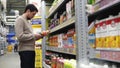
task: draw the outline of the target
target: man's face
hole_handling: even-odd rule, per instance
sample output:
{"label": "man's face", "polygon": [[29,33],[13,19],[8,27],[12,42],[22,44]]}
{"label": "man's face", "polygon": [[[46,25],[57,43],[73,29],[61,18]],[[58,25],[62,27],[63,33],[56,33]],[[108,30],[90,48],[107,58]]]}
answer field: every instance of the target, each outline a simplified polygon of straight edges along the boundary
{"label": "man's face", "polygon": [[33,12],[29,12],[27,18],[27,20],[31,20],[35,15],[37,12],[35,11]]}

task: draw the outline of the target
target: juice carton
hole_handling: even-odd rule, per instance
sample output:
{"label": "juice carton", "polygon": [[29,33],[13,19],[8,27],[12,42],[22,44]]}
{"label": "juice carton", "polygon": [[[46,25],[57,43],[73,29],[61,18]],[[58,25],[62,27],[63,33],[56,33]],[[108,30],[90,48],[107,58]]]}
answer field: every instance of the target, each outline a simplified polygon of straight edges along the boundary
{"label": "juice carton", "polygon": [[90,47],[95,48],[96,48],[95,43],[95,34],[89,34],[89,43]]}
{"label": "juice carton", "polygon": [[106,53],[107,55],[107,59],[108,59],[112,60],[112,56],[113,58],[112,53],[111,51],[107,51]]}
{"label": "juice carton", "polygon": [[95,57],[98,58],[102,58],[101,53],[101,51],[97,51],[96,49],[95,53]]}
{"label": "juice carton", "polygon": [[68,46],[70,47],[73,47],[74,45],[73,37],[74,35],[74,30],[72,29],[70,30],[68,30],[67,34],[68,40],[67,38],[68,42]]}
{"label": "juice carton", "polygon": [[120,60],[120,52],[118,51],[113,51],[112,54],[113,58],[112,56],[112,60],[117,61],[119,62]]}
{"label": "juice carton", "polygon": [[99,21],[96,21],[95,27],[96,35],[96,39],[95,44],[96,42],[96,48],[101,48],[101,27]]}
{"label": "juice carton", "polygon": [[118,48],[120,48],[120,14],[119,14],[117,19],[115,21],[119,22],[118,23]]}
{"label": "juice carton", "polygon": [[64,34],[62,38],[63,42],[63,47],[67,47],[68,45],[67,37],[68,39],[67,34]]}
{"label": "juice carton", "polygon": [[93,21],[92,23],[89,27],[89,33],[88,31],[89,37],[89,44],[92,48],[96,48],[95,43],[95,23]]}
{"label": "juice carton", "polygon": [[101,30],[100,35],[101,33],[101,40],[102,44],[101,42],[101,48],[105,48],[106,47],[106,43],[107,33],[107,26],[105,18],[104,20],[101,20],[100,22]]}
{"label": "juice carton", "polygon": [[114,19],[115,22],[117,26],[116,25],[117,31],[119,33],[116,34],[115,45],[116,45],[115,48],[120,48],[120,16],[116,16]]}
{"label": "juice carton", "polygon": [[118,36],[118,24],[115,20],[115,18],[111,17],[111,20],[110,18],[107,20],[108,26],[109,40],[108,44],[109,43],[108,45],[110,46],[107,48],[118,48],[117,42],[118,44],[118,38],[117,40]]}
{"label": "juice carton", "polygon": [[58,37],[58,47],[63,47],[63,38],[62,40],[63,34],[59,34]]}

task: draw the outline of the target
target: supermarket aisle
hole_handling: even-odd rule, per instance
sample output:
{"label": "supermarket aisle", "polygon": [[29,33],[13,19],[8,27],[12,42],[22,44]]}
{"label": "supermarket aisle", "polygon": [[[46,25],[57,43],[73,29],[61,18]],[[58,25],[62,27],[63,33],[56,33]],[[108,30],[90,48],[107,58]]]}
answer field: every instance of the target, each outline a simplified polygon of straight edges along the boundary
{"label": "supermarket aisle", "polygon": [[20,65],[19,56],[17,53],[8,53],[2,56],[0,56],[0,68],[20,68],[20,67],[19,63]]}

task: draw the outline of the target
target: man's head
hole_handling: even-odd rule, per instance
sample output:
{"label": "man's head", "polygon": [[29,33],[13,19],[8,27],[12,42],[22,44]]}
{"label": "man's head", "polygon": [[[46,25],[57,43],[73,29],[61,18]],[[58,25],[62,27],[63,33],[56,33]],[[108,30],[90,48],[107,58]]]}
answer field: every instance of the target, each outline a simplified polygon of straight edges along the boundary
{"label": "man's head", "polygon": [[39,10],[35,7],[36,6],[32,4],[28,4],[25,8],[24,14],[25,12],[26,14],[26,16],[28,20],[32,19],[38,11]]}

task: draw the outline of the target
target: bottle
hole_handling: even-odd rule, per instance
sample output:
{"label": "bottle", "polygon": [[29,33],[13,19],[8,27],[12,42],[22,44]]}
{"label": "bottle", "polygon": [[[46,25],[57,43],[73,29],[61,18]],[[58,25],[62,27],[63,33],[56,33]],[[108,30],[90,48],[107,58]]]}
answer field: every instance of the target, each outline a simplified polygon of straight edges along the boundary
{"label": "bottle", "polygon": [[95,0],[88,0],[88,4],[92,4],[91,5],[95,4]]}

